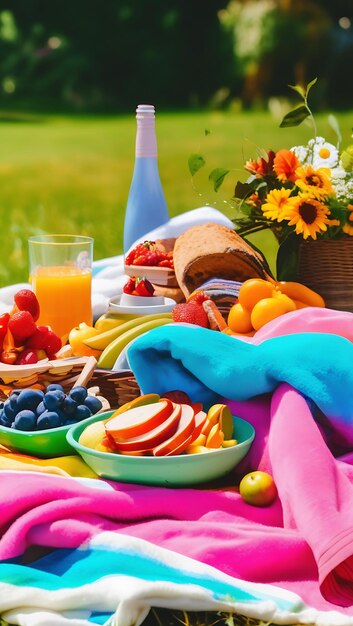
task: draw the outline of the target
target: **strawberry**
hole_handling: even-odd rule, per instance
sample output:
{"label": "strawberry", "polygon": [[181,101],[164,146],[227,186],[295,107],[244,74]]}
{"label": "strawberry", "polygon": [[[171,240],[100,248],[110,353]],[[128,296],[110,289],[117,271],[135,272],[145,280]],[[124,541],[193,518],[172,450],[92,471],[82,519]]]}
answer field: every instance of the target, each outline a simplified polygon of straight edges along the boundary
{"label": "strawberry", "polygon": [[55,354],[59,351],[62,346],[62,343],[60,338],[51,330],[49,330],[46,336],[46,339],[44,347],[43,345],[44,350],[48,353],[49,358],[53,358]]}
{"label": "strawberry", "polygon": [[192,324],[207,328],[209,327],[207,315],[202,306],[193,302],[177,304],[174,308],[172,312],[172,318],[174,322],[179,322]]}
{"label": "strawberry", "polygon": [[36,321],[39,317],[40,310],[38,301],[36,296],[32,290],[28,289],[22,289],[15,294],[14,299],[15,303],[17,307],[20,311],[27,311],[31,314],[34,321]]}
{"label": "strawberry", "polygon": [[135,282],[135,288],[134,293],[139,296],[149,297],[153,296],[154,292],[154,288],[152,284],[144,277],[140,277],[142,278],[137,278]]}
{"label": "strawberry", "polygon": [[36,354],[33,350],[29,349],[25,349],[19,355],[17,359],[16,364],[20,365],[29,364],[34,364],[38,362],[38,358]]}
{"label": "strawberry", "polygon": [[134,262],[139,256],[143,260],[148,250],[154,247],[154,242],[146,241],[139,244],[129,252],[125,259],[125,264],[128,265],[136,264],[137,265],[143,265],[143,262],[136,263]]}
{"label": "strawberry", "polygon": [[33,335],[36,330],[36,326],[32,316],[30,312],[25,310],[20,310],[11,317],[8,323],[8,329],[10,330],[17,345],[20,345]]}
{"label": "strawberry", "polygon": [[123,292],[127,294],[132,294],[135,288],[135,279],[136,278],[132,277],[128,279],[123,288]]}
{"label": "strawberry", "polygon": [[47,336],[50,330],[48,326],[37,326],[34,334],[30,337],[26,343],[26,347],[29,348],[38,350],[44,348],[46,344],[47,340]]}

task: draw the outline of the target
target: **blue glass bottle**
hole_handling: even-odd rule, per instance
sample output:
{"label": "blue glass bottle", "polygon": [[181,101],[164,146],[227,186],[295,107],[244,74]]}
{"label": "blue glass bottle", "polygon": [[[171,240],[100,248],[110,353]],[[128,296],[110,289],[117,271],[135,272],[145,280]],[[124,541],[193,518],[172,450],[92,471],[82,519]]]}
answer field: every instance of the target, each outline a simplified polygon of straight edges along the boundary
{"label": "blue glass bottle", "polygon": [[155,126],[155,109],[153,105],[138,105],[136,112],[137,126],[135,160],[134,170],[125,213],[124,232],[124,252],[126,253],[133,243],[149,231],[167,222],[169,218],[166,202],[159,174],[157,156],[157,146]]}

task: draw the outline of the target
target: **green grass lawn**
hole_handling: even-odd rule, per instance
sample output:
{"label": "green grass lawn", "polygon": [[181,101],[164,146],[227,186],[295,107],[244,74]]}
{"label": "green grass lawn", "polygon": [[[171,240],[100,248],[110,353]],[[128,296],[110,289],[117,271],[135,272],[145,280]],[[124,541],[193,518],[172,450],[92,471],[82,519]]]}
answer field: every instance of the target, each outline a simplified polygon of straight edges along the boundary
{"label": "green grass lawn", "polygon": [[[27,251],[27,240],[29,236],[43,232],[56,233],[85,234],[95,238],[95,259],[117,254],[122,251],[122,241],[124,213],[134,162],[135,122],[133,112],[130,116],[110,117],[42,116],[12,117],[0,114],[0,212],[1,218],[0,241],[0,286],[27,279],[28,266]],[[158,113],[157,120],[160,173],[171,216],[209,203],[232,217],[232,208],[227,202],[238,177],[246,178],[241,166],[246,158],[255,158],[257,147],[278,149],[307,141],[312,135],[311,127],[304,125],[293,129],[278,129],[278,123],[267,112],[239,113],[204,112],[200,113]],[[221,166],[234,169],[217,195],[212,190],[206,176],[212,168]],[[189,154],[201,151],[208,163],[192,181],[187,166]],[[273,239],[257,234],[256,244],[264,250],[273,266],[274,250]],[[349,142],[352,116],[347,113],[339,116],[343,137]],[[328,126],[326,116],[317,117],[319,132],[334,142],[334,137]],[[205,128],[212,132],[206,137]]]}

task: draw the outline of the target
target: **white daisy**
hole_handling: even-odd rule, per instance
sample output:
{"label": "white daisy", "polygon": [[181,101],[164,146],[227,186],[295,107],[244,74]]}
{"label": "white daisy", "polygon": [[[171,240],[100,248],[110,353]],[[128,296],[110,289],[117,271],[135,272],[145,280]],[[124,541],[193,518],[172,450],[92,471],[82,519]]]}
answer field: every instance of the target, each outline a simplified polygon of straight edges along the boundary
{"label": "white daisy", "polygon": [[313,147],[312,158],[312,164],[315,169],[323,167],[330,168],[334,168],[338,165],[339,159],[339,154],[337,149],[334,145],[324,141],[323,143],[317,143],[316,141]]}
{"label": "white daisy", "polygon": [[309,152],[307,147],[305,146],[295,146],[290,149],[294,154],[295,154],[302,165],[304,165],[309,164],[307,160]]}

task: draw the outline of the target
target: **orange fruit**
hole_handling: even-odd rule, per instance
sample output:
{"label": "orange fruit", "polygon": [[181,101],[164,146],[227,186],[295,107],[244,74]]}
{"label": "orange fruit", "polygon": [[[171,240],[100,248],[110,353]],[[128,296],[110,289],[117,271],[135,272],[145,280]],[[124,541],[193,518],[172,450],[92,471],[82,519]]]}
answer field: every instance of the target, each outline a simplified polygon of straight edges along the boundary
{"label": "orange fruit", "polygon": [[295,311],[296,307],[295,302],[291,298],[279,291],[275,291],[273,297],[277,298],[282,302],[285,304],[287,310],[285,311],[288,312]]}
{"label": "orange fruit", "polygon": [[278,297],[272,297],[270,298],[265,298],[259,301],[254,307],[251,313],[251,322],[256,331],[258,330],[267,323],[276,318],[288,312],[286,304]]}
{"label": "orange fruit", "polygon": [[234,305],[231,308],[228,315],[228,325],[231,330],[236,333],[245,333],[250,332],[253,328],[251,322],[250,311],[243,307],[239,302]]}
{"label": "orange fruit", "polygon": [[242,285],[239,291],[238,302],[246,309],[251,311],[257,302],[262,299],[271,297],[273,295],[274,287],[271,282],[261,279],[247,279]]}

